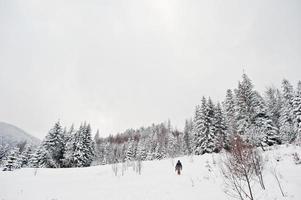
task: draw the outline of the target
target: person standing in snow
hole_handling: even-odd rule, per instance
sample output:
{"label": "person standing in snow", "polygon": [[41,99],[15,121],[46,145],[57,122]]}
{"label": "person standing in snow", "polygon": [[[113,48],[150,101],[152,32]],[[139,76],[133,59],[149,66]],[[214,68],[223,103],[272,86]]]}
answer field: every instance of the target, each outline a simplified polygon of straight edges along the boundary
{"label": "person standing in snow", "polygon": [[179,176],[181,174],[182,166],[181,162],[180,161],[179,159],[175,167],[175,170]]}

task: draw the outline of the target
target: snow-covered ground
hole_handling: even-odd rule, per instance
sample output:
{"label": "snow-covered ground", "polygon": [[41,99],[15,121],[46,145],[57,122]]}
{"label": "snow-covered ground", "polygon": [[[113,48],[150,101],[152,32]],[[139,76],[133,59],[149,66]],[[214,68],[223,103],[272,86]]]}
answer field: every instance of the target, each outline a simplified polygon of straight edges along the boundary
{"label": "snow-covered ground", "polygon": [[[159,161],[147,161],[142,163],[142,171],[141,175],[135,172],[132,167],[128,167],[122,176],[122,164],[118,165],[118,173],[115,177],[111,165],[83,168],[61,169],[22,169],[11,172],[0,172],[0,200],[69,200],[120,199],[161,199],[168,200],[187,199],[191,200],[196,199],[213,200],[234,199],[224,193],[225,185],[218,166],[221,154],[207,154],[202,156],[184,157],[172,159],[167,159]],[[265,166],[264,173],[264,179],[267,190],[264,191],[258,187],[254,187],[255,199],[271,200],[282,199],[288,199],[301,200],[301,165],[295,165],[292,154],[298,152],[301,156],[301,147],[291,146],[280,146],[264,153]],[[282,197],[276,180],[271,172],[275,167],[277,172],[286,197]],[[183,165],[183,173],[179,176],[174,173],[174,165],[179,158]]]}

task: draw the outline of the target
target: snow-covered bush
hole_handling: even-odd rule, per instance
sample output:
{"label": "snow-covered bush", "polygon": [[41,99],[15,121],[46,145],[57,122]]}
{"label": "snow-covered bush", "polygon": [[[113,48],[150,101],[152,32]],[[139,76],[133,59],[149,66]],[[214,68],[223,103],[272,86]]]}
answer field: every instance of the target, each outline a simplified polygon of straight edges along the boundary
{"label": "snow-covered bush", "polygon": [[298,164],[296,165],[301,164],[301,160],[298,153],[296,151],[293,155],[293,157],[295,164]]}

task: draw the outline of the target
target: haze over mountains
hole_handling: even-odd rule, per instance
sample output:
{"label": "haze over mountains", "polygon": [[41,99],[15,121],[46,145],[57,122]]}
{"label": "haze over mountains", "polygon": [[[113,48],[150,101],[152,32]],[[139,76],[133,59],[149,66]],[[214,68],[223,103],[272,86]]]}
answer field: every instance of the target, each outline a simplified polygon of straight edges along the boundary
{"label": "haze over mountains", "polygon": [[6,123],[4,122],[0,122],[0,144],[4,144],[15,145],[21,142],[27,141],[28,144],[36,145],[40,143],[40,140],[37,138],[27,133],[23,130],[11,124]]}

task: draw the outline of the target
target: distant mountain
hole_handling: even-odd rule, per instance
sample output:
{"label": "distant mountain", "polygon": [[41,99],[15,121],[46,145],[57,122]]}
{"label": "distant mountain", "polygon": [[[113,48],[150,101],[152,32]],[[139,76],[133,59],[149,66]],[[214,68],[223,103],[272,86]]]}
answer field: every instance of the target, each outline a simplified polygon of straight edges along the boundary
{"label": "distant mountain", "polygon": [[4,144],[15,145],[18,143],[22,142],[27,141],[28,144],[36,145],[40,143],[40,140],[37,138],[27,133],[23,130],[15,126],[4,122],[0,122],[0,144]]}

